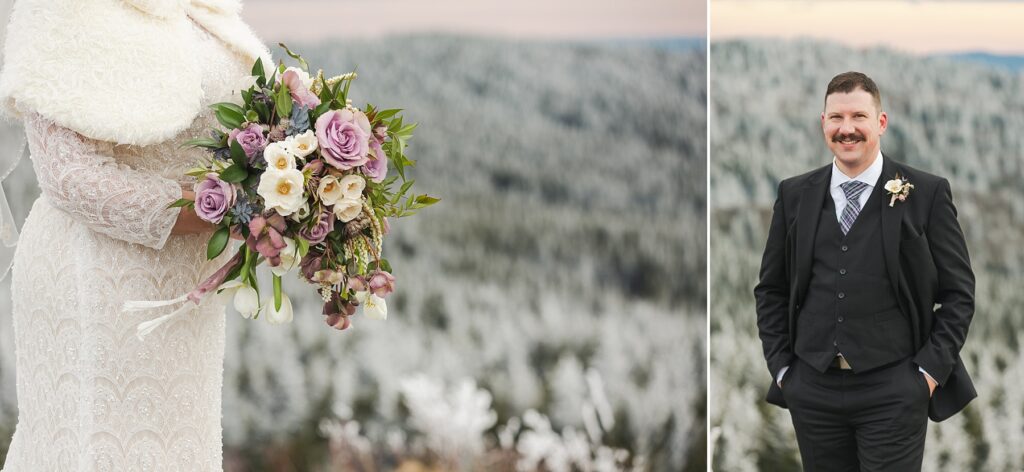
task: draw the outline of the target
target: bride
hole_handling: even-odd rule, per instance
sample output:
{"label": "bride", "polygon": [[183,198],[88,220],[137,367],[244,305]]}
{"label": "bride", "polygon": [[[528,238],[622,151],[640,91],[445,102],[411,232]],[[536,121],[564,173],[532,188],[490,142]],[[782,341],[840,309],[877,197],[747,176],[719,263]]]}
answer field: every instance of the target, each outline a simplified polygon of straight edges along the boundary
{"label": "bride", "polygon": [[164,300],[188,292],[226,261],[225,256],[206,262],[205,245],[213,228],[188,209],[166,209],[169,202],[191,195],[192,182],[182,175],[204,152],[179,146],[215,124],[209,103],[237,100],[257,56],[272,64],[268,51],[239,17],[240,0],[15,0],[8,27],[0,85],[0,101],[8,114],[23,122],[33,165],[42,191],[25,222],[13,260],[12,287],[18,409],[18,423],[3,470],[9,472],[68,471],[222,471],[221,394],[225,335],[223,303],[210,296],[190,314],[153,332],[143,340],[136,337],[136,326],[160,312],[121,312],[125,300]]}

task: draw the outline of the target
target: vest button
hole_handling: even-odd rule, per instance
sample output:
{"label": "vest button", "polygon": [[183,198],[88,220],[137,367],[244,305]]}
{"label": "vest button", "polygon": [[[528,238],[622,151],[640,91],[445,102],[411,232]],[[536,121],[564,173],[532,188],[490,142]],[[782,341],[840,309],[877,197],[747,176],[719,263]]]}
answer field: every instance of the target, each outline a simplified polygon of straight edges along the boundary
{"label": "vest button", "polygon": [[844,299],[845,297],[845,293],[843,292],[839,292],[838,294],[838,298],[840,299]]}
{"label": "vest button", "polygon": [[839,324],[840,323],[843,323],[844,319],[844,317],[843,316],[839,316],[837,320]]}
{"label": "vest button", "polygon": [[842,244],[841,249],[843,252],[847,252],[848,251],[848,247],[847,245],[843,245]]}
{"label": "vest button", "polygon": [[845,275],[847,274],[847,270],[844,268],[843,268],[839,270],[840,275]]}

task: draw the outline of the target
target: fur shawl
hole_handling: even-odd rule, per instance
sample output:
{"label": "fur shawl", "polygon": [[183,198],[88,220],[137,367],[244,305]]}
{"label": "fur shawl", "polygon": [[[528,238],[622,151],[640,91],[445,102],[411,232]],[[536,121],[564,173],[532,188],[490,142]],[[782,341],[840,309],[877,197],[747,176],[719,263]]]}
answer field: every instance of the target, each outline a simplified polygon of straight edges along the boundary
{"label": "fur shawl", "polygon": [[268,50],[241,19],[239,0],[18,0],[14,6],[6,39],[4,69],[0,73],[0,109],[18,117],[20,110],[31,110],[92,139],[144,146],[170,139],[188,127],[205,106],[199,57],[194,56],[198,37],[192,29],[189,18],[223,41],[248,61],[262,57],[265,64],[273,64]]}

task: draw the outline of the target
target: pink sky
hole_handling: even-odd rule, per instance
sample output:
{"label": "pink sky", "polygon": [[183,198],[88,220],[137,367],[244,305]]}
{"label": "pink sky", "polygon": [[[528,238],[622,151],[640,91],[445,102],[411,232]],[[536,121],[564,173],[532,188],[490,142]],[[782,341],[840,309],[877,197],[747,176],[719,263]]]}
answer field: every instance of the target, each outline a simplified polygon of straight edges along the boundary
{"label": "pink sky", "polygon": [[291,41],[312,41],[333,37],[371,37],[383,35],[423,32],[446,32],[526,38],[551,39],[695,37],[705,37],[707,9],[704,0],[298,0],[285,2],[248,0],[244,6],[243,17],[266,42]]}
{"label": "pink sky", "polygon": [[984,51],[1000,54],[1024,54],[1024,2],[990,1],[937,2],[931,1],[814,1],[778,0],[756,1],[734,0],[711,0],[711,41],[739,37],[808,37],[828,39],[859,47],[883,45],[921,54],[941,52]]}

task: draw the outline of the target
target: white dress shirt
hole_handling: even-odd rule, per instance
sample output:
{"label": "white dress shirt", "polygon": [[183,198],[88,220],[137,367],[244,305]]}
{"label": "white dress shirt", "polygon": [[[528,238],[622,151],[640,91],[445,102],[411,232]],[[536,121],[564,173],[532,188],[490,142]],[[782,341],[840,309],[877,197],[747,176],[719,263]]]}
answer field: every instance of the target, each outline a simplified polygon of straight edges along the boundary
{"label": "white dress shirt", "polygon": [[[851,177],[843,173],[837,165],[835,157],[833,160],[831,178],[829,190],[834,203],[837,221],[841,222],[841,215],[847,204],[848,200],[841,185],[849,181],[856,180],[864,183],[868,186],[858,197],[859,208],[863,209],[882,173],[883,161],[882,153],[880,151],[869,167],[856,176]],[[781,387],[782,380],[790,366],[784,366],[777,375],[776,380]],[[923,373],[934,382],[934,380],[923,368],[919,367],[919,371]],[[840,352],[837,356],[843,356]]]}

